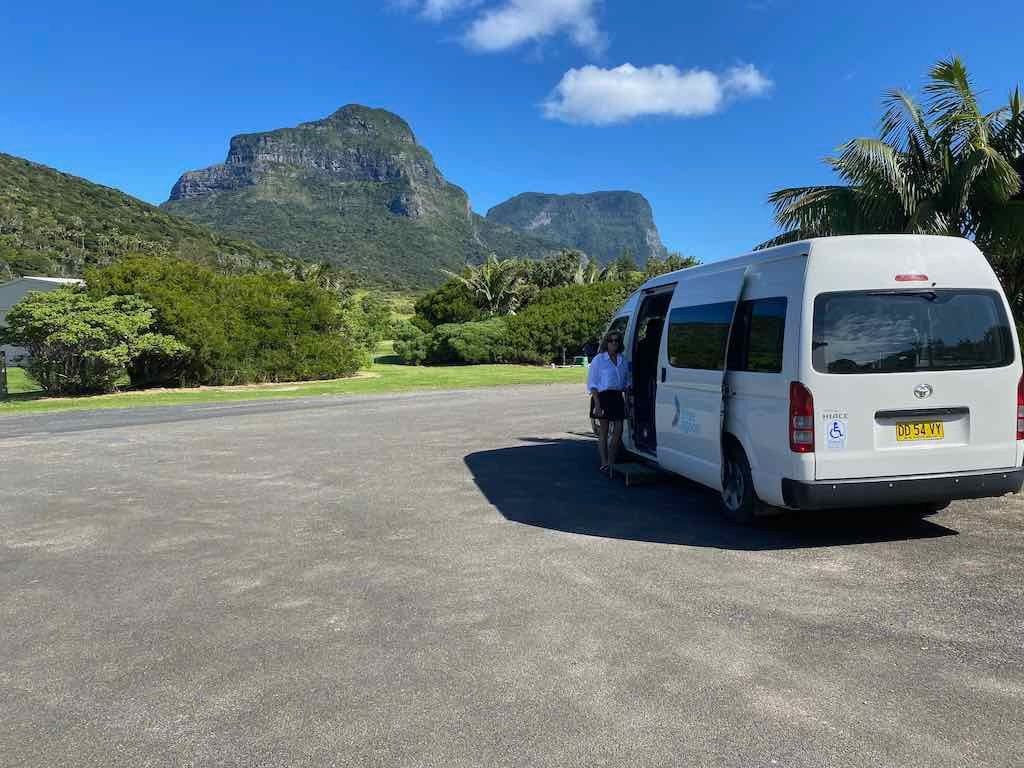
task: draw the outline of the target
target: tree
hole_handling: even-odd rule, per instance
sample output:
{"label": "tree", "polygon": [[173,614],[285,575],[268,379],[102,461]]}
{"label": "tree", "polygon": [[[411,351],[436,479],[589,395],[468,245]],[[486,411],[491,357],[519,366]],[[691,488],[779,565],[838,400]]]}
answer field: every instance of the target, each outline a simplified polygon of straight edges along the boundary
{"label": "tree", "polygon": [[624,248],[619,258],[613,263],[617,268],[620,274],[640,271],[633,254],[628,248]]}
{"label": "tree", "polygon": [[90,293],[96,297],[138,294],[155,308],[156,329],[182,341],[190,349],[186,355],[173,361],[142,356],[128,368],[134,386],[211,384],[215,385],[333,378],[352,374],[368,360],[368,342],[359,318],[346,311],[337,295],[311,282],[300,282],[281,272],[237,276],[221,274],[192,261],[146,256],[127,257],[104,269],[87,271],[86,278]]}
{"label": "tree", "polygon": [[420,365],[427,359],[427,350],[428,334],[410,322],[400,323],[395,333],[394,350],[397,357],[404,363],[408,365]]}
{"label": "tree", "polygon": [[483,319],[484,314],[477,305],[474,295],[462,280],[453,278],[416,301],[414,308],[416,317],[427,324],[421,329],[428,330],[435,326],[454,323],[470,322]]}
{"label": "tree", "polygon": [[679,253],[669,253],[663,260],[655,256],[650,257],[647,261],[644,272],[644,278],[647,279],[663,274],[699,265],[701,262],[693,256],[685,256]]}
{"label": "tree", "polygon": [[982,112],[973,83],[961,59],[955,58],[937,63],[928,74],[923,104],[901,89],[886,93],[878,138],[857,138],[842,146],[838,156],[825,160],[846,184],[781,189],[769,196],[783,234],[761,247],[810,237],[870,233],[940,234],[972,238],[990,255],[1018,312],[1024,302],[1024,203],[1021,197],[1024,156],[1024,103],[1019,86],[1012,94],[1007,105],[988,113]]}
{"label": "tree", "polygon": [[527,262],[527,280],[541,290],[572,284],[581,266],[587,262],[587,257],[579,251],[571,249],[564,249],[558,253],[539,261]]}
{"label": "tree", "polygon": [[4,341],[25,347],[30,353],[28,372],[50,394],[82,394],[112,391],[131,365],[140,357],[174,359],[188,353],[188,348],[172,337],[153,332],[155,309],[137,296],[113,296],[95,299],[76,289],[61,289],[53,292],[30,294],[11,309],[6,318],[9,329],[0,337]]}
{"label": "tree", "polygon": [[593,284],[567,286],[543,291],[535,302],[518,315],[508,319],[508,343],[517,359],[542,363],[562,360],[563,350],[568,357],[578,354],[584,345],[600,336],[615,311],[629,294],[629,286],[620,282],[599,282]]}
{"label": "tree", "polygon": [[391,329],[391,309],[386,300],[374,293],[367,293],[360,296],[354,296],[345,300],[342,305],[342,313],[347,335],[357,347],[367,354],[368,358],[376,352],[378,346],[388,335]]}
{"label": "tree", "polygon": [[479,307],[485,311],[488,316],[513,315],[521,304],[526,283],[521,263],[514,259],[499,260],[495,254],[491,254],[483,264],[478,266],[468,266],[462,275],[443,270],[449,277],[462,283],[470,292]]}

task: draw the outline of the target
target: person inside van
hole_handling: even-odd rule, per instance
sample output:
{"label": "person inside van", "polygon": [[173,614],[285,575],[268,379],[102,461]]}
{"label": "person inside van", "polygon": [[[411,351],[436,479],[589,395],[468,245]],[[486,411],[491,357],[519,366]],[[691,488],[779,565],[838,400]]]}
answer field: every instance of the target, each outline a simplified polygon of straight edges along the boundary
{"label": "person inside van", "polygon": [[588,374],[588,389],[590,393],[590,417],[598,421],[598,443],[601,471],[607,471],[616,460],[621,444],[623,425],[625,414],[624,392],[631,384],[628,364],[622,355],[623,336],[614,332],[606,337],[599,353],[591,363]]}

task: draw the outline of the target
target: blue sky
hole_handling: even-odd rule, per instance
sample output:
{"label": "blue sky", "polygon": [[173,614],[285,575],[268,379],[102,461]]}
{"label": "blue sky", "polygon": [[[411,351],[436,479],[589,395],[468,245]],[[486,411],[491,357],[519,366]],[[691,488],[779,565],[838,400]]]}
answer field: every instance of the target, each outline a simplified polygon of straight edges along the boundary
{"label": "blue sky", "polygon": [[668,247],[709,260],[741,252],[776,232],[765,198],[775,188],[830,180],[820,159],[849,137],[874,133],[882,91],[890,86],[917,90],[928,67],[941,56],[961,55],[993,106],[1024,76],[1020,53],[1019,1],[830,3],[789,0],[731,0],[694,4],[656,0],[379,0],[375,2],[180,2],[162,5],[110,0],[98,3],[3,3],[0,7],[0,150],[104,183],[156,204],[163,201],[180,172],[223,161],[229,136],[315,120],[352,101],[391,109],[407,119],[450,180],[463,186],[480,212],[520,191],[577,192],[631,188],[649,197]]}

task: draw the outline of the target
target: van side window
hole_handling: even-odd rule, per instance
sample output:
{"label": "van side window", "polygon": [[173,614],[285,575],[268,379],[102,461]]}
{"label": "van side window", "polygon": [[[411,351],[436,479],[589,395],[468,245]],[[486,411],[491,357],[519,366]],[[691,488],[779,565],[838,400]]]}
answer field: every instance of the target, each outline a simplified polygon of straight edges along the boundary
{"label": "van side window", "polygon": [[670,312],[668,339],[668,357],[671,367],[703,370],[723,370],[727,339],[735,308],[734,301],[697,306],[675,308]]}
{"label": "van side window", "polygon": [[733,335],[729,350],[729,369],[737,372],[782,373],[787,299],[780,297],[745,301],[741,302],[735,321]]}
{"label": "van side window", "polygon": [[630,316],[626,315],[617,318],[612,322],[607,331],[606,336],[616,333],[625,339],[627,329]]}

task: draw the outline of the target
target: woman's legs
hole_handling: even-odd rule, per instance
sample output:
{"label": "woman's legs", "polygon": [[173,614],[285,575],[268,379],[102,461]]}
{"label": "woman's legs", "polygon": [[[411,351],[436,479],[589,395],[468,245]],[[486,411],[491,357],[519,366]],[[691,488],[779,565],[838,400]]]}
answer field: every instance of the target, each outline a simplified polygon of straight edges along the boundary
{"label": "woman's legs", "polygon": [[598,446],[601,464],[602,469],[608,465],[608,439],[609,423],[607,419],[598,419]]}
{"label": "woman's legs", "polygon": [[612,425],[611,443],[608,449],[608,463],[612,465],[616,463],[621,446],[622,435],[623,431],[623,421],[614,421]]}

